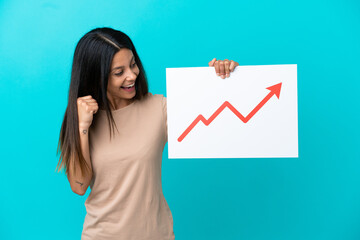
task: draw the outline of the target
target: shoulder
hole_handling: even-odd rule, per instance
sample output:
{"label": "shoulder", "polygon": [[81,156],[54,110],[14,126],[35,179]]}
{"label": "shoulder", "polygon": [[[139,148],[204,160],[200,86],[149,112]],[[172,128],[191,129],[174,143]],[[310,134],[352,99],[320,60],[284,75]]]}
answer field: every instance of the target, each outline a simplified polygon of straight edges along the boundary
{"label": "shoulder", "polygon": [[166,97],[162,94],[153,94],[149,92],[143,97],[143,99],[144,101],[149,102],[159,102],[161,103],[166,102]]}
{"label": "shoulder", "polygon": [[153,110],[157,109],[161,111],[166,111],[167,101],[166,102],[166,97],[162,94],[153,94],[149,92],[149,93],[146,94],[141,101],[142,103],[141,105],[146,108],[149,109],[153,109]]}
{"label": "shoulder", "polygon": [[166,97],[162,94],[154,94],[150,92],[148,92],[144,97],[152,98],[156,99],[158,99],[156,98],[161,99]]}

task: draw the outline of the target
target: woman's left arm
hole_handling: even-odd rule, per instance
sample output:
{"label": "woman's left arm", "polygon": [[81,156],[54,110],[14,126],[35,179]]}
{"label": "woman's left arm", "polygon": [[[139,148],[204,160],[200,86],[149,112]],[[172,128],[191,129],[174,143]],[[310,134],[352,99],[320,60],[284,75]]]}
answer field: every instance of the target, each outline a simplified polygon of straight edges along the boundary
{"label": "woman's left arm", "polygon": [[216,74],[222,78],[223,79],[230,76],[230,72],[233,72],[236,66],[239,66],[239,63],[235,62],[236,61],[226,59],[224,60],[218,60],[215,58],[209,62],[209,66],[211,66],[215,67]]}

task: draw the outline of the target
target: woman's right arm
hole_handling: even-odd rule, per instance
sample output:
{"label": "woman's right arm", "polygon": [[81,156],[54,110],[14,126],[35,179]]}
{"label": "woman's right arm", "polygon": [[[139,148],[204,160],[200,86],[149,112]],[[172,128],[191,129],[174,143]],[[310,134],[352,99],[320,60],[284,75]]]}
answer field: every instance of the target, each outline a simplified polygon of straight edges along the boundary
{"label": "woman's right arm", "polygon": [[79,195],[83,195],[85,194],[93,176],[92,171],[92,166],[90,158],[89,141],[89,136],[88,131],[93,119],[93,114],[97,113],[98,107],[97,102],[90,95],[88,96],[78,98],[77,102],[78,110],[79,127],[80,141],[81,151],[84,158],[87,164],[90,168],[90,171],[86,171],[82,175],[79,163],[79,159],[71,159],[69,169],[69,173],[67,176],[71,186],[72,191]]}
{"label": "woman's right arm", "polygon": [[[72,191],[77,194],[81,195],[85,194],[92,178],[92,165],[90,160],[89,145],[88,129],[79,129],[80,131],[80,142],[82,154],[84,157],[87,163],[90,168],[90,171],[86,172],[82,175],[81,172],[78,159],[71,159],[70,165],[69,168],[69,173],[67,176],[71,186]],[[75,172],[74,170],[75,167]]]}

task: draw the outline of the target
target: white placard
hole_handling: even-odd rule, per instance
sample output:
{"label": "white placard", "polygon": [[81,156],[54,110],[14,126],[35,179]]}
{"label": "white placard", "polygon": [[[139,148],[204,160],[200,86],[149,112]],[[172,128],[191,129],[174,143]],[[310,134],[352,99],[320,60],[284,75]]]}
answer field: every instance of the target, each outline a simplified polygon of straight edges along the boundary
{"label": "white placard", "polygon": [[298,157],[297,77],[297,64],[281,65],[239,66],[231,73],[229,78],[222,79],[216,75],[214,67],[170,68],[166,68],[167,94],[168,132],[168,148],[169,158],[263,158]]}

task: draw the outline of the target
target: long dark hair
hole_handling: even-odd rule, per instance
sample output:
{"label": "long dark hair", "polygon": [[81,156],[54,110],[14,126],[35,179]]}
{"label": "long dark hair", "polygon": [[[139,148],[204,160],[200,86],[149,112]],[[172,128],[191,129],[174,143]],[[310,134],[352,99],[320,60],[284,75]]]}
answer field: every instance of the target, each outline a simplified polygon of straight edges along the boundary
{"label": "long dark hair", "polygon": [[[68,99],[68,103],[62,123],[57,151],[57,156],[60,148],[61,153],[57,167],[59,172],[62,168],[65,168],[65,174],[69,173],[68,167],[71,159],[75,159],[80,164],[81,174],[90,169],[81,152],[77,104],[77,98],[80,97],[90,95],[97,101],[99,108],[106,111],[110,132],[110,140],[115,127],[118,130],[112,115],[109,102],[107,98],[107,88],[109,75],[113,57],[122,48],[126,48],[132,51],[137,65],[140,71],[135,82],[136,93],[134,99],[142,99],[148,92],[148,86],[145,72],[139,57],[131,40],[125,33],[111,28],[96,28],[87,33],[79,40],[74,53]],[[96,113],[93,120],[93,125],[96,120]]]}

